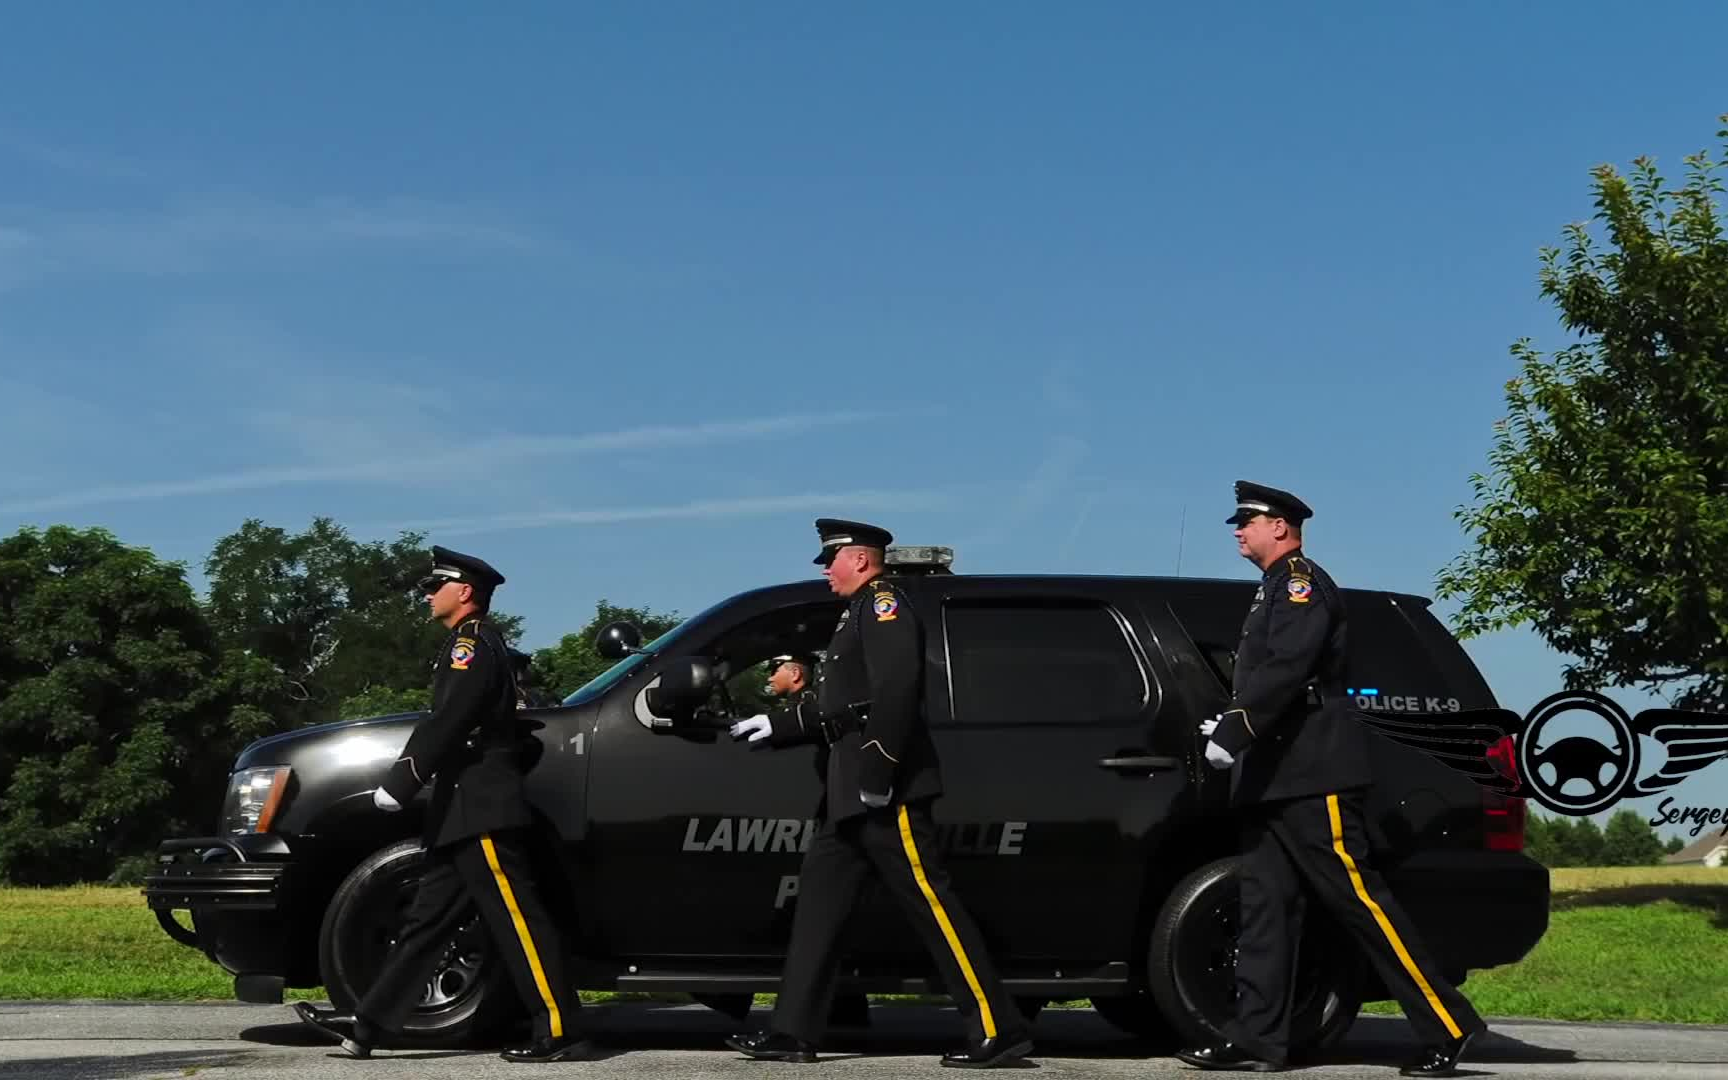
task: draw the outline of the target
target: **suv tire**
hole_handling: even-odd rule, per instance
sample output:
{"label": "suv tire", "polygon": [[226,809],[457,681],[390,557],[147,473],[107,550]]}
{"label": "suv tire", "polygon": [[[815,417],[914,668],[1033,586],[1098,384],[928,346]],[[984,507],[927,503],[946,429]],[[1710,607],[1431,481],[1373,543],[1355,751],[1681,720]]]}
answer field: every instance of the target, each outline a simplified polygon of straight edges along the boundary
{"label": "suv tire", "polygon": [[[362,860],[339,886],[325,912],[319,936],[319,965],[327,995],[338,1010],[351,1012],[373,982],[407,914],[426,856],[420,843],[410,840],[388,846]],[[513,1022],[525,1021],[502,965],[496,962],[485,928],[477,914],[447,947],[445,960],[428,984],[426,993],[404,1022],[403,1039],[414,1046],[461,1048],[505,1034]]]}
{"label": "suv tire", "polygon": [[[1233,1015],[1239,859],[1231,856],[1208,863],[1185,876],[1167,896],[1150,937],[1146,975],[1152,997],[1166,1020],[1186,1045],[1208,1045],[1222,1038],[1221,1025]],[[1297,984],[1292,1025],[1291,1056],[1308,1055],[1336,1044],[1349,1031],[1361,1007],[1365,971],[1359,953],[1340,937],[1326,914],[1310,899],[1296,976]]]}

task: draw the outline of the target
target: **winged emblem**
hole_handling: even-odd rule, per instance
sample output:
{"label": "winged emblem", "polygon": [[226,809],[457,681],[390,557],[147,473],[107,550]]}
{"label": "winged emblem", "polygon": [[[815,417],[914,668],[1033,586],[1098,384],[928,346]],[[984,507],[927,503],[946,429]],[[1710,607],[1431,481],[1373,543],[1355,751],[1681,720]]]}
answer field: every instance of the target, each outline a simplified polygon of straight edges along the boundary
{"label": "winged emblem", "polygon": [[1502,709],[1482,709],[1456,712],[1419,714],[1421,719],[1396,717],[1353,709],[1352,715],[1391,740],[1420,751],[1484,787],[1512,797],[1521,787],[1509,760],[1504,767],[1494,763],[1496,755],[1503,752],[1502,741],[1517,734],[1524,723],[1518,713]]}
{"label": "winged emblem", "polygon": [[1663,744],[1667,751],[1667,759],[1659,770],[1636,781],[1633,787],[1638,796],[1655,794],[1674,786],[1691,775],[1728,756],[1728,716],[1669,709],[1650,709],[1639,713],[1633,720],[1633,729],[1637,734],[1648,736]]}

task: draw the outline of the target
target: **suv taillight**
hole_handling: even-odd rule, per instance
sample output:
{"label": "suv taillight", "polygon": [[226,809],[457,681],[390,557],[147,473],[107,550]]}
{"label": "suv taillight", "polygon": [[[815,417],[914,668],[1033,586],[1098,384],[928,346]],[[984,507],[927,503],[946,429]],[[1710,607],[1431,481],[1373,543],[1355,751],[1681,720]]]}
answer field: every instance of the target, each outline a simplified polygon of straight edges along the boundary
{"label": "suv taillight", "polygon": [[[1508,797],[1485,787],[1483,793],[1485,821],[1484,826],[1485,847],[1490,850],[1507,851],[1522,851],[1525,845],[1526,803],[1525,799]],[[1518,780],[1513,736],[1505,736],[1495,742],[1486,753],[1489,763],[1501,775],[1516,784]]]}

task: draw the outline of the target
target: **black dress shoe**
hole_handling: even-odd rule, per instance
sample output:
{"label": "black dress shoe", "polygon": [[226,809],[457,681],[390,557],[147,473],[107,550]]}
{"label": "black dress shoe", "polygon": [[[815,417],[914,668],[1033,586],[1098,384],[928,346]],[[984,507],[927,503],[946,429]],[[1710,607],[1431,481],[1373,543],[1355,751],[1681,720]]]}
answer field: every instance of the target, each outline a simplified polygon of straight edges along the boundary
{"label": "black dress shoe", "polygon": [[515,1063],[538,1063],[585,1059],[593,1053],[593,1044],[587,1039],[574,1035],[567,1035],[558,1038],[544,1037],[523,1046],[507,1048],[499,1054],[503,1060]]}
{"label": "black dress shoe", "polygon": [[1400,1075],[1420,1077],[1449,1077],[1457,1074],[1456,1066],[1465,1048],[1476,1033],[1471,1032],[1440,1047],[1431,1048],[1421,1057],[1400,1068]]}
{"label": "black dress shoe", "polygon": [[1028,1034],[1021,1032],[988,1038],[945,1054],[940,1061],[942,1066],[968,1068],[987,1068],[1005,1064],[1029,1054],[1034,1046]]}
{"label": "black dress shoe", "polygon": [[1212,1070],[1267,1072],[1287,1071],[1288,1065],[1260,1058],[1229,1042],[1209,1047],[1179,1049],[1176,1054],[1179,1059],[1198,1068]]}
{"label": "black dress shoe", "polygon": [[293,1002],[292,1009],[301,1021],[339,1039],[351,1035],[356,1020],[353,1015],[340,1013],[333,1009],[321,1009],[306,1001]]}
{"label": "black dress shoe", "polygon": [[337,1040],[348,1057],[368,1058],[375,1042],[375,1034],[354,1015],[338,1012],[333,1009],[319,1009],[308,1002],[303,1001],[294,1003],[293,1010],[302,1021]]}
{"label": "black dress shoe", "polygon": [[815,1049],[812,1044],[780,1032],[763,1031],[750,1035],[729,1037],[724,1040],[726,1045],[748,1056],[758,1059],[805,1063],[811,1063],[816,1060]]}

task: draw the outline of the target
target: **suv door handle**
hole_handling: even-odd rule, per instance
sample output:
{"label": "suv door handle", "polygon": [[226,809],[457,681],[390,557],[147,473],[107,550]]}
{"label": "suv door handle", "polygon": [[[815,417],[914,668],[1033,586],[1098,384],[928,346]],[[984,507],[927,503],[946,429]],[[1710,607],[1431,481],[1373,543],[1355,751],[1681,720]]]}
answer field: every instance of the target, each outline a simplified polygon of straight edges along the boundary
{"label": "suv door handle", "polygon": [[1098,763],[1101,767],[1118,771],[1146,771],[1176,769],[1181,765],[1180,759],[1173,756],[1135,755],[1133,756],[1107,757],[1100,759]]}

